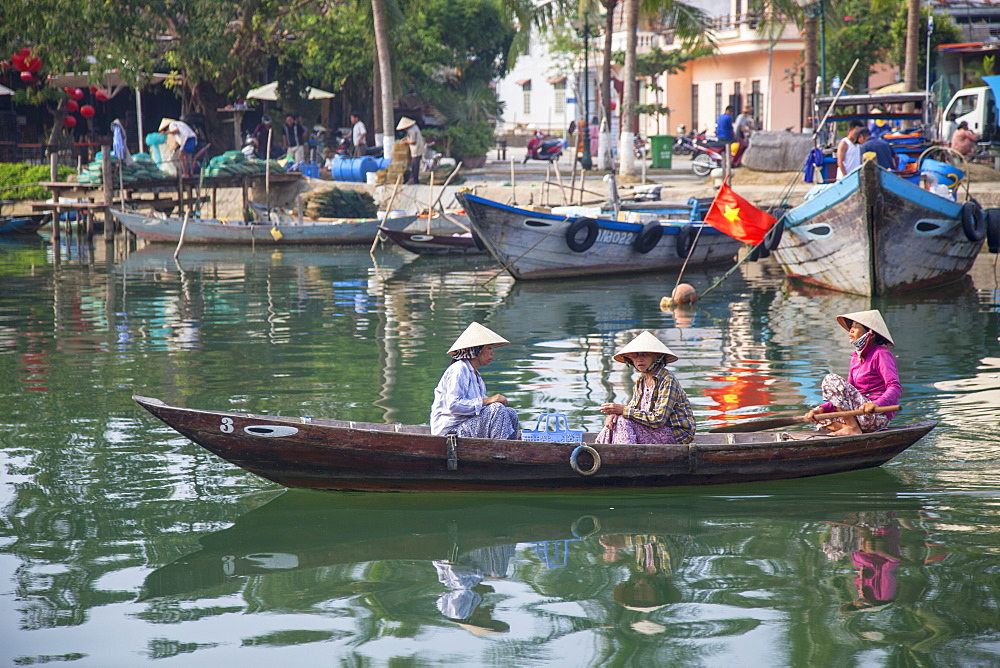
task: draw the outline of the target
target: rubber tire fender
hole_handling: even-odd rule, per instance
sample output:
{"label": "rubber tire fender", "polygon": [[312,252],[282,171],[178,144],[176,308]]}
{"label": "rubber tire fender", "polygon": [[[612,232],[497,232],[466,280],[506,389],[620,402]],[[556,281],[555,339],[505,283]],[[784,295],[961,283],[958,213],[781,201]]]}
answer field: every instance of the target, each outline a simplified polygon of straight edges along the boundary
{"label": "rubber tire fender", "polygon": [[989,252],[995,254],[1000,252],[1000,208],[993,208],[986,211],[986,236]]}
{"label": "rubber tire fender", "polygon": [[[599,229],[597,221],[591,218],[582,217],[575,220],[569,227],[566,232],[566,242],[568,247],[575,252],[583,252],[592,247],[596,240],[598,235]],[[580,242],[577,237],[580,231],[586,229],[586,237]]]}
{"label": "rubber tire fender", "polygon": [[985,221],[985,216],[983,210],[977,202],[973,201],[969,201],[964,204],[962,209],[961,216],[963,230],[968,240],[972,242],[977,242],[982,240],[984,235]]}
{"label": "rubber tire fender", "polygon": [[637,252],[643,254],[647,253],[654,249],[659,242],[663,235],[663,229],[659,222],[655,221],[643,226],[641,230],[637,232],[632,243],[632,248]]}
{"label": "rubber tire fender", "polygon": [[697,231],[694,225],[686,225],[681,226],[678,232],[676,240],[676,251],[679,258],[686,258],[692,248]]}
{"label": "rubber tire fender", "polygon": [[780,244],[784,227],[784,217],[788,209],[785,207],[776,207],[769,212],[777,221],[765,235],[766,247],[768,251],[776,250]]}

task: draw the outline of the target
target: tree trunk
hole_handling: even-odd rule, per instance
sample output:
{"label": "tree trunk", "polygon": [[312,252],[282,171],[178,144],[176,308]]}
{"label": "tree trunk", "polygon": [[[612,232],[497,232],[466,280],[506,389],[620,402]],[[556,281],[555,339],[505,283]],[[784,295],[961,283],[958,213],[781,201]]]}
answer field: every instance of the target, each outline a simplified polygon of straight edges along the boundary
{"label": "tree trunk", "polygon": [[614,13],[618,0],[603,0],[606,11],[606,23],[604,31],[604,40],[603,59],[601,71],[600,97],[602,114],[601,125],[602,130],[599,136],[598,159],[598,169],[606,171],[613,169],[613,158],[611,154],[610,136],[609,136],[611,121],[611,86],[612,39],[614,27]]}
{"label": "tree trunk", "polygon": [[373,18],[376,42],[376,48],[380,74],[381,96],[380,106],[383,131],[383,147],[385,156],[391,156],[394,139],[393,131],[395,127],[392,90],[393,91],[390,49],[384,4],[383,0],[372,0]]}
{"label": "tree trunk", "polygon": [[[904,73],[904,86],[906,91],[913,92],[918,91],[918,72],[920,41],[920,0],[907,0],[907,19],[906,42]],[[906,104],[906,110],[912,112],[915,108],[913,103]]]}
{"label": "tree trunk", "polygon": [[241,146],[233,146],[233,130],[222,122],[221,116],[215,110],[226,106],[228,97],[217,92],[212,84],[205,82],[201,82],[193,86],[185,89],[186,94],[182,101],[182,115],[189,113],[201,113],[205,119],[206,142],[212,145],[206,157],[218,155],[228,150],[239,150]]}
{"label": "tree trunk", "polygon": [[637,98],[636,72],[637,40],[639,9],[639,0],[625,0],[626,44],[623,71],[623,92],[620,108],[619,169],[622,176],[632,177],[635,173],[634,146],[634,111]]}
{"label": "tree trunk", "polygon": [[372,134],[376,136],[384,133],[383,122],[383,118],[381,112],[382,106],[380,64],[376,54],[376,58],[373,64],[373,113]]}
{"label": "tree trunk", "polygon": [[803,109],[804,127],[812,128],[813,124],[810,120],[814,115],[814,102],[817,73],[817,50],[818,18],[806,16],[803,23],[804,52],[803,99],[804,111]]}

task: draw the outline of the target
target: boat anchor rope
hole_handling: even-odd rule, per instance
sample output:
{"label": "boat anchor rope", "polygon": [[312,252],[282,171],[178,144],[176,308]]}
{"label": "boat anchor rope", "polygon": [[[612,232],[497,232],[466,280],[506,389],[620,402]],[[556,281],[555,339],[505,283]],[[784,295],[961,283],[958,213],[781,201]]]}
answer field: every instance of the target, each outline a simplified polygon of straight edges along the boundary
{"label": "boat anchor rope", "polygon": [[458,469],[457,444],[457,434],[453,432],[446,434],[447,460],[447,470],[454,471]]}
{"label": "boat anchor rope", "polygon": [[[570,458],[570,465],[574,472],[583,476],[590,476],[595,474],[601,467],[601,458],[598,452],[592,447],[588,445],[582,444],[576,447],[572,452]],[[582,469],[578,463],[578,458],[581,452],[587,452],[593,459],[593,466],[587,470]]]}

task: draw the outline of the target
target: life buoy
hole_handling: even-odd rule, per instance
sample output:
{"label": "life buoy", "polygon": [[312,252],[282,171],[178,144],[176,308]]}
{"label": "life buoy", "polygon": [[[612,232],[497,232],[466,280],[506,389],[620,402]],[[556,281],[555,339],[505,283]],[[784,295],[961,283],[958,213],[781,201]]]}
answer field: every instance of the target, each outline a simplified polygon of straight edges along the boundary
{"label": "life buoy", "polygon": [[679,258],[686,258],[691,250],[695,239],[696,231],[693,225],[682,225],[678,232],[676,242],[676,251]]}
{"label": "life buoy", "polygon": [[961,217],[962,219],[963,230],[968,240],[973,242],[977,242],[983,239],[985,226],[984,213],[979,204],[974,201],[969,201],[963,205]]}
{"label": "life buoy", "polygon": [[643,227],[636,235],[631,246],[636,252],[644,254],[650,252],[658,243],[663,235],[663,229],[659,222],[650,222]]}
{"label": "life buoy", "polygon": [[989,252],[995,254],[1000,252],[1000,209],[994,208],[986,211],[986,237]]}
{"label": "life buoy", "polygon": [[[572,451],[570,459],[570,465],[574,472],[582,476],[590,476],[595,474],[599,469],[601,465],[601,459],[599,454],[592,446],[581,444]],[[581,452],[589,453],[593,460],[593,464],[591,468],[586,470],[582,469],[578,463],[578,457]]]}
{"label": "life buoy", "polygon": [[752,262],[769,257],[770,252],[768,249],[766,241],[763,241],[751,249],[749,260]]}
{"label": "life buoy", "polygon": [[[597,238],[599,229],[597,221],[590,218],[578,218],[568,228],[566,234],[566,241],[569,248],[575,252],[583,252],[589,249],[595,242]],[[587,232],[582,240],[579,239],[579,233],[584,230]]]}

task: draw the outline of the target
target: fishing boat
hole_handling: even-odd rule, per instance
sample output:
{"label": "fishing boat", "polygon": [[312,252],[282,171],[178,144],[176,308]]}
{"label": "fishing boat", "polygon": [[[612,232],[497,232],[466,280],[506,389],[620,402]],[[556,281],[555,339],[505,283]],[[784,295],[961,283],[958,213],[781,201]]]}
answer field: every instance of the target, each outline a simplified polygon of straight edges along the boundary
{"label": "fishing boat", "polygon": [[418,232],[403,230],[393,230],[384,226],[379,229],[384,236],[397,245],[412,253],[423,255],[470,255],[483,254],[487,252],[481,241],[477,244],[472,234],[468,232],[452,234]]}
{"label": "fishing boat", "polygon": [[31,215],[18,215],[4,216],[0,217],[0,236],[13,236],[33,234],[43,225],[49,214],[33,214]]}
{"label": "fishing boat", "polygon": [[[243,245],[260,244],[284,245],[333,244],[370,244],[378,233],[380,225],[392,229],[404,229],[415,220],[416,216],[399,216],[394,218],[342,219],[328,219],[285,222],[279,221],[229,221],[221,219],[189,219],[184,234],[184,243],[197,244],[239,244]],[[182,218],[112,210],[112,215],[127,229],[140,238],[152,242],[178,243],[184,223]]]}
{"label": "fishing boat", "polygon": [[730,262],[743,243],[700,221],[705,210],[697,200],[692,204],[646,211],[640,210],[625,212],[634,222],[617,220],[613,215],[589,215],[532,210],[499,203],[467,193],[458,193],[457,197],[469,216],[471,225],[489,251],[515,279],[526,280],[629,273],[679,269],[687,262],[688,267]]}
{"label": "fishing boat", "polygon": [[969,272],[982,246],[988,218],[975,202],[960,203],[926,190],[880,167],[873,161],[867,161],[861,167],[800,205],[787,211],[774,234],[767,240],[775,258],[789,277],[829,289],[866,296],[881,296],[930,287],[957,280]]}
{"label": "fishing boat", "polygon": [[171,406],[156,398],[132,397],[143,408],[181,434],[224,459],[262,477],[288,487],[330,490],[377,491],[455,491],[579,490],[645,488],[767,481],[837,473],[880,466],[911,446],[937,425],[933,421],[852,436],[831,437],[814,432],[700,433],[690,445],[594,445],[595,433],[584,434],[581,443],[564,443],[466,438],[432,435],[427,427],[211,411]]}

